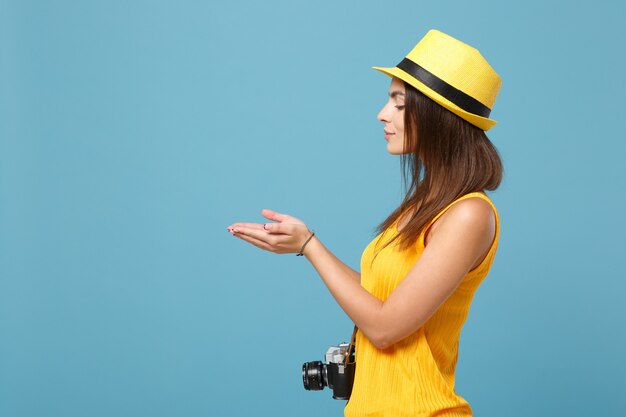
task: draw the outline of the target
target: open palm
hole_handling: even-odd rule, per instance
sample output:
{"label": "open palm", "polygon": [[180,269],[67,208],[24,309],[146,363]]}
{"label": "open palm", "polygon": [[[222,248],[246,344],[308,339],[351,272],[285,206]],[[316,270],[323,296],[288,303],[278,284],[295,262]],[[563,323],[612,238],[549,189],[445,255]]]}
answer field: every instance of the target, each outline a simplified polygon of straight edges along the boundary
{"label": "open palm", "polygon": [[241,222],[232,224],[227,229],[231,234],[254,245],[261,249],[280,254],[285,253],[298,253],[304,243],[312,233],[303,221],[295,217],[264,208],[261,213],[266,218],[277,223],[245,223]]}

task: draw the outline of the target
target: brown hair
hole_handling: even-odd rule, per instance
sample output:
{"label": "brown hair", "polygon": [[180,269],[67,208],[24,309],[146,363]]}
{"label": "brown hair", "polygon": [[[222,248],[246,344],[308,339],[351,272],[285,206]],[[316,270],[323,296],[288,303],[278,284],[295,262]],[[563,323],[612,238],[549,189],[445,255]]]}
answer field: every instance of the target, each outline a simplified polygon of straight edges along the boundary
{"label": "brown hair", "polygon": [[[402,203],[374,230],[378,234],[389,228],[408,208],[416,207],[411,218],[398,235],[389,241],[383,248],[399,238],[399,249],[405,250],[411,247],[428,224],[439,212],[456,199],[468,193],[497,189],[501,182],[503,174],[503,165],[497,150],[482,130],[441,106],[405,82],[405,103],[404,126],[405,134],[404,149],[411,149],[410,153],[401,154],[401,161],[403,185],[407,191]],[[411,181],[407,190],[407,173],[411,174]]]}

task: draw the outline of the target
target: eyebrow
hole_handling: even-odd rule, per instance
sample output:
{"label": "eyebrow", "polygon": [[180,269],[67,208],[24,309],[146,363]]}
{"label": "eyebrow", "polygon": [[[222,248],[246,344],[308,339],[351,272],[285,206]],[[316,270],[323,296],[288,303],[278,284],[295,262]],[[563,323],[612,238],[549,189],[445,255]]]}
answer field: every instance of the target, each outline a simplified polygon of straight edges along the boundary
{"label": "eyebrow", "polygon": [[405,94],[403,92],[396,90],[391,92],[390,91],[389,95],[391,98],[395,98],[397,96],[405,96]]}

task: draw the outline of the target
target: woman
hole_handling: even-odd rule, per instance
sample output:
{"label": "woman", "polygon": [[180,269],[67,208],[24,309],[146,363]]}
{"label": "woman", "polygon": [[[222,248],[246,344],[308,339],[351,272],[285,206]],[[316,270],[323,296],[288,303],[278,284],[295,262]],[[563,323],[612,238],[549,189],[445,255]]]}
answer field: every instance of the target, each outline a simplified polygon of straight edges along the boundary
{"label": "woman", "polygon": [[454,391],[454,377],[460,333],[468,313],[473,295],[491,267],[498,244],[499,220],[497,210],[483,191],[498,188],[502,177],[502,165],[496,149],[484,133],[497,122],[488,118],[501,83],[500,78],[477,50],[439,31],[431,30],[395,68],[374,68],[392,77],[388,101],[377,116],[383,124],[388,152],[399,156],[412,177],[404,201],[378,227],[378,234],[363,251],[360,274],[335,257],[303,222],[289,215],[263,209],[262,215],[276,223],[259,224],[235,223],[227,228],[232,234],[262,249],[277,253],[297,253],[306,257],[313,265],[337,302],[359,328],[356,337],[356,372],[352,394],[345,410],[345,416],[471,416],[469,403]]}

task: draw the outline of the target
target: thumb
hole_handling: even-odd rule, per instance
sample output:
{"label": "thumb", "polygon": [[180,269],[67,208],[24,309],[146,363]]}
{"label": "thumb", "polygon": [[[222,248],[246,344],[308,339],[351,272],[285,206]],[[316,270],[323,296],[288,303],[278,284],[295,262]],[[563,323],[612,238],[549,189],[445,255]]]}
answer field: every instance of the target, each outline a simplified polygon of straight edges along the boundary
{"label": "thumb", "polygon": [[261,213],[265,218],[279,222],[281,222],[285,221],[288,217],[288,216],[271,210],[265,209],[263,209]]}

